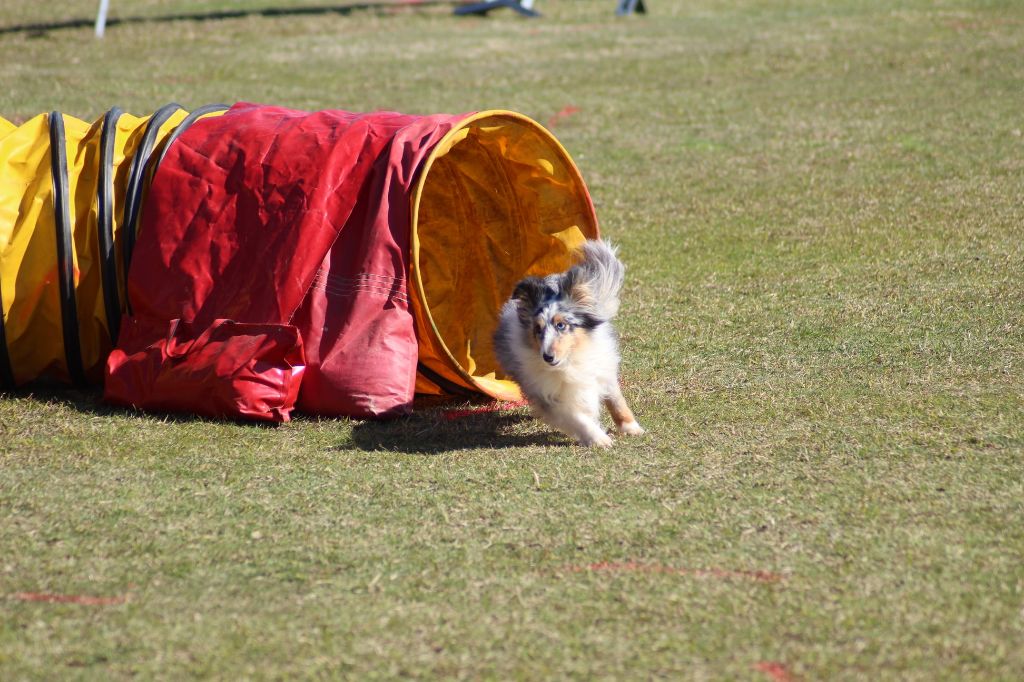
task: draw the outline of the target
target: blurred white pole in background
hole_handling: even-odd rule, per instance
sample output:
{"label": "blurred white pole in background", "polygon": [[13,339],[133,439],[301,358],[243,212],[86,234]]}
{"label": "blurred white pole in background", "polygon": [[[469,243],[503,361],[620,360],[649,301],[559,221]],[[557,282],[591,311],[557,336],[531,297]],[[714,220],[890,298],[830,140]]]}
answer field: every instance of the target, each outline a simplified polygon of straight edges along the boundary
{"label": "blurred white pole in background", "polygon": [[97,38],[102,38],[104,35],[109,5],[109,0],[100,0],[95,26],[95,34]]}

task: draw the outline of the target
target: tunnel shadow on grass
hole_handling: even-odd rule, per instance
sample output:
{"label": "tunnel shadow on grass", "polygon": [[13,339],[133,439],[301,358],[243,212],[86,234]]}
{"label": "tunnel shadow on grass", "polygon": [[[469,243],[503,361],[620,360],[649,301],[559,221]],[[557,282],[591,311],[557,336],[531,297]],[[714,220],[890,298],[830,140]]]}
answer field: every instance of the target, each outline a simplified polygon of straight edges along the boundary
{"label": "tunnel shadow on grass", "polygon": [[[366,451],[393,452],[430,455],[463,450],[529,447],[562,447],[572,444],[567,438],[542,426],[529,415],[526,408],[489,410],[492,403],[468,403],[454,404],[448,399],[418,397],[414,412],[408,416],[389,420],[352,421],[350,440],[337,446],[338,450],[356,449]],[[139,417],[167,423],[192,423],[196,422],[231,423],[251,428],[272,429],[280,427],[281,423],[238,419],[220,419],[193,414],[144,411],[105,403],[101,388],[77,388],[43,380],[26,387],[0,393],[0,400],[8,398],[64,407],[79,413],[109,418]],[[332,418],[293,412],[294,423]]]}
{"label": "tunnel shadow on grass", "polygon": [[[417,395],[412,413],[407,416],[384,420],[353,420],[313,415],[297,411],[292,413],[293,424],[331,420],[352,423],[350,439],[337,446],[337,450],[359,450],[432,455],[463,450],[532,447],[564,447],[572,444],[571,440],[536,421],[524,406],[479,399],[454,401],[450,398]],[[62,407],[81,414],[112,418],[140,418],[168,423],[210,422],[219,424],[230,423],[251,428],[270,429],[281,427],[282,423],[242,419],[217,418],[194,414],[142,410],[105,403],[101,387],[78,388],[42,378],[25,387],[0,392],[0,400],[12,399]]]}
{"label": "tunnel shadow on grass", "polygon": [[527,447],[567,446],[570,442],[558,433],[536,428],[537,422],[523,409],[512,412],[507,411],[472,414],[453,419],[446,418],[446,411],[438,410],[416,412],[407,417],[388,421],[370,421],[358,422],[353,425],[350,442],[343,444],[338,448],[429,455],[475,449],[501,449]]}
{"label": "tunnel shadow on grass", "polygon": [[138,417],[168,423],[191,423],[195,422],[232,423],[242,426],[272,429],[281,425],[276,422],[271,422],[241,419],[216,418],[196,414],[148,411],[111,404],[104,401],[102,389],[98,387],[78,388],[42,380],[25,387],[4,392],[0,390],[0,400],[7,398],[23,400],[69,408],[79,413],[105,417]]}
{"label": "tunnel shadow on grass", "polygon": [[49,383],[44,380],[39,380],[27,386],[5,391],[0,391],[0,399],[10,399],[32,401],[44,404],[60,405],[81,413],[102,416],[109,416],[124,413],[122,409],[103,402],[101,389],[97,387],[81,388],[74,388],[63,384]]}

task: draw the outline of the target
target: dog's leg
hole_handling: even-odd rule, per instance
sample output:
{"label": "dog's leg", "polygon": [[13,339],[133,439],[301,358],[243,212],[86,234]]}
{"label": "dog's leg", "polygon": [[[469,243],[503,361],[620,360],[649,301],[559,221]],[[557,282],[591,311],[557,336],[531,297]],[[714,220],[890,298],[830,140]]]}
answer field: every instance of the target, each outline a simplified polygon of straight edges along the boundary
{"label": "dog's leg", "polygon": [[535,403],[531,403],[535,416],[579,441],[584,446],[610,447],[613,441],[604,430],[595,416],[577,412],[563,412],[553,406],[539,405]]}
{"label": "dog's leg", "polygon": [[612,440],[597,420],[586,415],[578,414],[562,415],[561,424],[559,428],[573,436],[584,446],[596,446],[606,448],[612,446]]}
{"label": "dog's leg", "polygon": [[639,435],[645,432],[636,420],[633,413],[627,404],[616,379],[606,387],[607,395],[604,402],[615,423],[620,434]]}

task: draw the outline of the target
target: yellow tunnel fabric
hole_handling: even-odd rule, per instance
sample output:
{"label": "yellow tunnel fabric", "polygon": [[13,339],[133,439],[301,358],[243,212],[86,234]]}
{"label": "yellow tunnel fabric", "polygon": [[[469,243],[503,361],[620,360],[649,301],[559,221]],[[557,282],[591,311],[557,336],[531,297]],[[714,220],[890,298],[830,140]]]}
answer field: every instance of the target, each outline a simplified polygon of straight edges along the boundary
{"label": "yellow tunnel fabric", "polygon": [[[6,344],[15,385],[19,385],[45,375],[66,382],[72,380],[61,333],[63,327],[58,267],[58,230],[52,173],[50,117],[43,113],[17,127],[0,117],[0,287]],[[73,279],[82,367],[88,381],[100,382],[106,357],[111,349],[111,333],[103,303],[102,280],[98,243],[97,190],[103,119],[91,124],[62,114],[68,175],[68,220],[71,230]],[[121,270],[125,197],[131,163],[151,118],[121,114],[115,121],[113,149],[113,243],[116,256],[118,300],[124,302],[124,274]],[[189,113],[179,108],[155,131],[155,153]]]}
{"label": "yellow tunnel fabric", "polygon": [[[491,348],[500,308],[522,276],[551,274],[568,268],[574,261],[573,252],[587,239],[598,238],[597,220],[588,192],[579,171],[561,144],[537,122],[514,112],[494,110],[477,113],[464,120],[437,145],[423,166],[413,198],[411,275],[421,371],[417,381],[417,392],[438,394],[450,391],[452,386],[506,400],[520,399],[519,388],[502,374]],[[430,374],[443,381],[430,381]]]}

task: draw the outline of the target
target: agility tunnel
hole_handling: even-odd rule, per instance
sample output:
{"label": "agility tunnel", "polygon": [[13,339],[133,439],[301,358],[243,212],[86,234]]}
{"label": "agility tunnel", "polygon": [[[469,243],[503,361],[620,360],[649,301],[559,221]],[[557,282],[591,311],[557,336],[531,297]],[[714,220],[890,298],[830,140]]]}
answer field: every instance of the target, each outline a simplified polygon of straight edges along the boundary
{"label": "agility tunnel", "polygon": [[152,410],[284,421],[295,407],[312,414],[384,417],[409,411],[415,393],[518,397],[518,388],[501,374],[490,345],[500,308],[519,278],[565,270],[582,241],[599,236],[596,216],[585,183],[568,153],[546,129],[522,114],[495,110],[456,115],[407,115],[390,112],[301,111],[242,103],[187,111],[173,104],[141,119],[115,110],[91,124],[54,112],[16,126],[0,118],[0,381],[6,389],[46,376],[74,384],[104,382],[104,396],[112,402]]}

